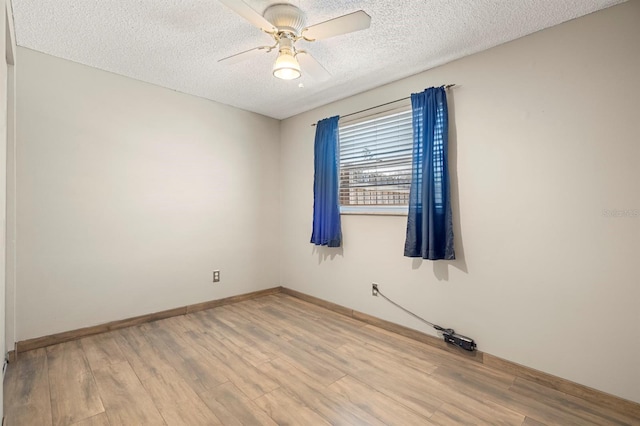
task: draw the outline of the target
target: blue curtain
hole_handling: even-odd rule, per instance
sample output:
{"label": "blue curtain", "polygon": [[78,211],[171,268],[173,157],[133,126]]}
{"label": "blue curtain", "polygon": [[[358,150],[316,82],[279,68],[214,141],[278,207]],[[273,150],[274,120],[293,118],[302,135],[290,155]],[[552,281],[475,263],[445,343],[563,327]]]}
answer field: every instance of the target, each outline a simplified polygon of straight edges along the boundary
{"label": "blue curtain", "polygon": [[342,238],[338,196],[339,188],[339,165],[338,148],[339,144],[338,115],[318,122],[316,128],[314,151],[314,195],[313,228],[311,242],[316,245],[325,245],[329,247],[340,247]]}
{"label": "blue curtain", "polygon": [[444,87],[426,89],[423,93],[411,94],[413,117],[413,160],[407,228],[404,255],[408,257],[420,257],[431,260],[450,260],[455,259],[448,167],[448,114],[446,93]]}

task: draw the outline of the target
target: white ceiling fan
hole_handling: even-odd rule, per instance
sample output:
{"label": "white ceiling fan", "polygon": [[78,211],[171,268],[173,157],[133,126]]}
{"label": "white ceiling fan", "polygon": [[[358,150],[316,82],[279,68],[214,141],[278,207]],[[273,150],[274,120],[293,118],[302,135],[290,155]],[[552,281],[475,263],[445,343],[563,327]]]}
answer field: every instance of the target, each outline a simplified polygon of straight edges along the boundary
{"label": "white ceiling fan", "polygon": [[321,81],[327,80],[330,76],[329,72],[314,58],[307,51],[296,48],[296,42],[301,40],[311,42],[366,29],[370,26],[371,18],[367,13],[361,10],[332,19],[306,28],[305,15],[303,11],[291,4],[275,4],[268,7],[261,16],[242,0],[218,0],[244,18],[249,22],[274,38],[275,44],[271,46],[262,46],[227,57],[218,62],[235,63],[249,59],[258,54],[270,52],[277,49],[278,55],[273,68],[273,75],[278,78],[286,80],[296,79],[301,76],[301,66],[314,80]]}

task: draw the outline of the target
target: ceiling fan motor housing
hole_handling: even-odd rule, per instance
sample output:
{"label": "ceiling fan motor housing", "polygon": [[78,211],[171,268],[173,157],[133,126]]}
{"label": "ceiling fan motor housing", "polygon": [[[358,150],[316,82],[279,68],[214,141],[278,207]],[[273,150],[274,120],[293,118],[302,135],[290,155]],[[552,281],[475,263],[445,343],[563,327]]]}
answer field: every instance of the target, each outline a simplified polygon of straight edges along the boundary
{"label": "ceiling fan motor housing", "polygon": [[305,22],[306,18],[304,13],[296,6],[289,4],[276,4],[268,7],[264,12],[263,17],[277,28],[279,33],[291,33],[297,36],[305,26]]}
{"label": "ceiling fan motor housing", "polygon": [[289,35],[285,34],[284,36],[280,38],[279,43],[279,52],[287,52],[293,55],[295,55],[294,41]]}

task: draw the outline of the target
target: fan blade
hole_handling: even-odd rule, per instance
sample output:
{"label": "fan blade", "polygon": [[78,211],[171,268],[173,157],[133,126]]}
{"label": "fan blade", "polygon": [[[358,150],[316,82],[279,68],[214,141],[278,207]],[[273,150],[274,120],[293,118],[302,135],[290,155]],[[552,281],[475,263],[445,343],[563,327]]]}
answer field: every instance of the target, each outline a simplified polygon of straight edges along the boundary
{"label": "fan blade", "polygon": [[218,0],[223,4],[258,28],[268,33],[271,33],[278,30],[262,16],[241,0]]}
{"label": "fan blade", "polygon": [[256,48],[245,51],[219,60],[218,62],[224,62],[228,64],[233,64],[241,62],[251,58],[257,56],[258,53],[265,52],[269,52],[272,48],[268,46],[262,46]]}
{"label": "fan blade", "polygon": [[328,38],[353,32],[366,29],[370,27],[371,17],[365,12],[362,10],[355,12],[332,19],[309,27],[302,30],[301,35],[306,39],[311,41]]}
{"label": "fan blade", "polygon": [[331,74],[312,56],[308,53],[304,51],[299,51],[296,56],[301,66],[303,73],[307,73],[315,80],[320,82],[328,80],[331,76]]}

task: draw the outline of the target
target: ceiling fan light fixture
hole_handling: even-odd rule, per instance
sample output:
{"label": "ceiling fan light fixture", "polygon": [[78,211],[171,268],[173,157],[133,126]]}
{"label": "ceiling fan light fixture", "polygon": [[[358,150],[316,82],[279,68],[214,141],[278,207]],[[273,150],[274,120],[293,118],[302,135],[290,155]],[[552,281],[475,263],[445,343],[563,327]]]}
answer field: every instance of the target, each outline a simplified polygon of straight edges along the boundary
{"label": "ceiling fan light fixture", "polygon": [[298,79],[301,75],[301,69],[299,64],[296,58],[288,51],[281,51],[278,56],[273,68],[273,75],[279,79],[288,80]]}

